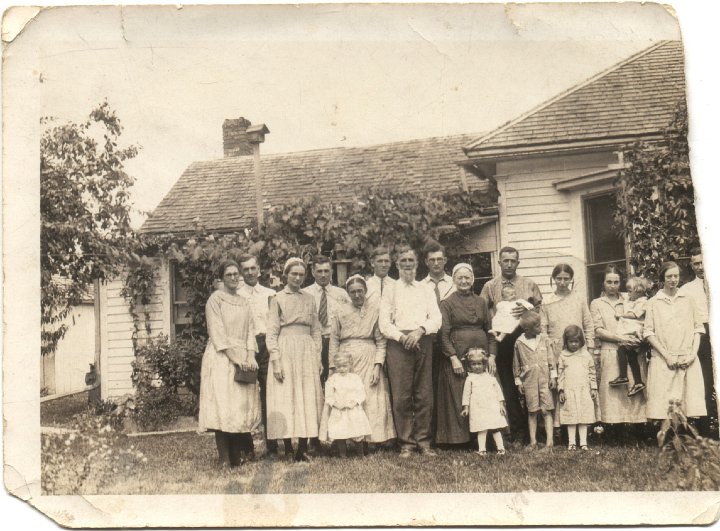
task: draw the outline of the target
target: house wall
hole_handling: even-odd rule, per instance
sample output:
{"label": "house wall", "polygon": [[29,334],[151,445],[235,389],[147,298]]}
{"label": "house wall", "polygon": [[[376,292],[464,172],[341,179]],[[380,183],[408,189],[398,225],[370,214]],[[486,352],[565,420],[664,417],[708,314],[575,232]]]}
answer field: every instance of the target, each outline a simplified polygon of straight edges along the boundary
{"label": "house wall", "polygon": [[[100,303],[100,359],[101,395],[103,399],[121,396],[133,392],[133,387],[131,379],[132,369],[131,363],[135,359],[133,348],[132,338],[134,326],[128,303],[121,293],[124,283],[122,277],[107,282],[100,287],[99,299]],[[170,295],[169,268],[167,262],[158,260],[158,267],[155,279],[155,289],[147,309],[141,306],[136,309],[136,313],[144,320],[144,314],[147,310],[151,327],[151,338],[161,334],[170,335]],[[143,325],[138,336],[139,344],[147,340],[148,336]]]}
{"label": "house wall", "polygon": [[559,180],[577,177],[596,171],[607,170],[610,165],[618,164],[617,155],[613,152],[597,152],[579,155],[547,156],[498,163],[496,168],[499,197],[499,220],[500,246],[511,246],[517,248],[520,254],[519,274],[532,278],[539,286],[545,296],[552,291],[549,282],[552,269],[557,263],[564,262],[569,263],[575,271],[575,289],[587,294],[585,236],[582,200],[587,195],[611,189],[612,183],[591,183],[572,191],[558,191],[553,184]]}

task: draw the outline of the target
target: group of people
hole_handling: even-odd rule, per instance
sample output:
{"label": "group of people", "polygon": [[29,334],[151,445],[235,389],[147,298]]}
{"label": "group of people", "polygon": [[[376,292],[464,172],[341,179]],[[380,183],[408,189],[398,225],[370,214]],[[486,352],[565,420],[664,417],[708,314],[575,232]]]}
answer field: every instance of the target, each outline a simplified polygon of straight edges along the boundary
{"label": "group of people", "polygon": [[[648,300],[649,281],[635,277],[626,280],[628,293],[620,293],[621,271],[609,265],[603,275],[603,293],[588,306],[583,296],[574,289],[574,272],[570,264],[557,264],[550,275],[551,294],[544,298],[535,282],[516,273],[521,259],[517,250],[508,246],[499,251],[500,275],[485,284],[479,296],[473,292],[474,274],[471,264],[459,263],[447,275],[445,248],[432,241],[421,252],[429,275],[416,281],[419,258],[414,249],[400,244],[394,251],[398,280],[387,276],[393,261],[389,249],[378,246],[370,258],[374,275],[348,277],[344,289],[332,285],[332,264],[326,256],[315,256],[312,265],[313,284],[303,288],[308,266],[300,257],[287,260],[283,271],[285,286],[278,292],[259,285],[260,271],[256,257],[248,255],[221,263],[219,274],[222,283],[209,298],[206,309],[209,341],[202,361],[199,428],[214,431],[220,461],[234,467],[254,451],[252,433],[262,421],[268,456],[280,455],[280,440],[286,454],[301,462],[329,440],[339,456],[347,455],[347,440],[355,440],[364,455],[371,445],[398,445],[401,458],[418,453],[435,457],[437,448],[474,446],[480,455],[487,455],[488,433],[498,454],[505,454],[503,433],[529,450],[553,448],[559,426],[566,426],[568,449],[588,449],[588,427],[597,422],[612,424],[639,423],[666,418],[669,402],[679,401],[687,417],[698,417],[702,434],[712,436],[708,418],[717,418],[711,350],[708,335],[707,288],[699,250],[691,257],[696,279],[679,289],[680,267],[674,262],[663,263],[658,280],[661,289]],[[544,426],[545,444],[538,444],[538,418]]]}

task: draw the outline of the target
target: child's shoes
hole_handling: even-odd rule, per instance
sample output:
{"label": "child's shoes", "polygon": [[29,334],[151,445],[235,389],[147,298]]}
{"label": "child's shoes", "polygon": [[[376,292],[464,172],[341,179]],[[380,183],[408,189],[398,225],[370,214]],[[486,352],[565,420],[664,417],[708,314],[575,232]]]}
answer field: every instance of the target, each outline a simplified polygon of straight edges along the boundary
{"label": "child's shoes", "polygon": [[487,455],[487,451],[483,450],[479,450],[475,452],[475,453],[481,457],[486,457]]}
{"label": "child's shoes", "polygon": [[537,445],[536,443],[532,443],[525,446],[524,450],[528,452],[534,451],[537,449]]}
{"label": "child's shoes", "polygon": [[501,449],[497,450],[497,455],[505,455],[506,453],[505,449]]}
{"label": "child's shoes", "polygon": [[569,444],[568,447],[568,451],[575,451],[577,448],[575,444]]}
{"label": "child's shoes", "polygon": [[581,451],[589,451],[589,447],[586,445],[581,445],[580,448]]}

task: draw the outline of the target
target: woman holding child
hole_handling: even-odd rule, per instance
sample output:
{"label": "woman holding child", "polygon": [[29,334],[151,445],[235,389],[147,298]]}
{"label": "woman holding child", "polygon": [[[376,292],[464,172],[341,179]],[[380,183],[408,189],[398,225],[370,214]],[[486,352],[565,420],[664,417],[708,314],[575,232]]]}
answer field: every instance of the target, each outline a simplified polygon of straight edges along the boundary
{"label": "woman holding child", "polygon": [[680,400],[683,412],[689,417],[698,417],[707,415],[704,397],[704,383],[701,369],[697,356],[701,335],[704,331],[704,326],[699,316],[698,309],[690,297],[678,289],[680,274],[678,265],[674,262],[665,262],[660,268],[659,277],[663,287],[647,304],[643,334],[652,348],[648,372],[648,389],[647,418],[652,419],[663,419],[667,418],[669,400]]}
{"label": "woman holding child", "polygon": [[338,354],[346,355],[351,362],[351,372],[359,376],[364,385],[366,399],[364,403],[365,412],[370,423],[371,433],[365,440],[374,443],[381,443],[396,437],[389,396],[387,378],[382,368],[385,361],[386,349],[386,340],[379,331],[378,321],[379,313],[379,302],[377,297],[366,299],[367,287],[365,279],[359,275],[352,275],[346,282],[346,288],[352,303],[339,310],[332,321],[329,348],[330,368],[335,369],[334,362]]}
{"label": "woman holding child", "polygon": [[[476,348],[485,349],[493,359],[496,354],[496,344],[494,336],[486,334],[489,327],[489,316],[486,301],[473,293],[474,274],[471,266],[466,263],[460,263],[453,268],[452,277],[457,290],[439,304],[443,319],[440,334],[440,338],[443,356],[439,373],[436,401],[437,423],[435,442],[439,444],[462,444],[470,442],[470,434],[467,416],[462,415],[463,388],[466,377],[466,355],[469,349]],[[494,375],[494,365],[490,365],[490,372]]]}
{"label": "woman holding child", "polygon": [[[624,314],[625,299],[620,294],[621,277],[618,267],[611,264],[606,267],[603,278],[603,294],[591,302],[590,309],[595,329],[595,335],[600,345],[600,369],[597,376],[599,381],[598,388],[601,414],[603,422],[611,424],[620,423],[644,423],[646,419],[645,398],[643,392],[628,396],[628,388],[624,386],[611,386],[610,382],[617,378],[620,373],[618,354],[618,347],[637,348],[642,341],[634,334],[621,334],[617,333],[618,317]],[[644,362],[641,367],[641,372],[644,371]]]}

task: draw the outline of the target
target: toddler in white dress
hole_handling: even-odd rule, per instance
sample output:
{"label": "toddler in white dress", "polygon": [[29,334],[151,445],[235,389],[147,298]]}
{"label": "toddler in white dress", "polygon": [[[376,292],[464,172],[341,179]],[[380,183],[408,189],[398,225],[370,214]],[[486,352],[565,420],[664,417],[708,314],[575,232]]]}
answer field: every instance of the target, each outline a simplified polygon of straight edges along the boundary
{"label": "toddler in white dress", "polygon": [[496,378],[490,375],[488,371],[489,358],[487,353],[482,349],[469,349],[467,355],[468,373],[463,390],[461,415],[465,417],[469,416],[469,426],[470,432],[477,432],[478,446],[478,455],[486,456],[486,440],[488,431],[493,431],[493,438],[499,455],[505,454],[504,442],[500,430],[508,426],[506,416],[504,396]]}
{"label": "toddler in white dress", "polygon": [[501,291],[502,301],[497,302],[495,306],[495,313],[491,324],[492,328],[489,332],[493,334],[498,342],[502,342],[507,335],[513,333],[519,325],[520,318],[513,315],[513,310],[521,305],[525,310],[533,310],[535,302],[517,298],[515,288],[511,286],[504,286]]}
{"label": "toddler in white dress", "polygon": [[359,442],[371,433],[371,428],[363,406],[366,399],[364,383],[358,375],[351,372],[352,362],[350,354],[339,352],[334,359],[335,372],[328,379],[325,386],[325,402],[323,418],[327,423],[326,430],[322,425],[320,430],[322,438],[333,441],[338,451],[339,456],[343,457],[347,455],[347,440],[351,439]]}

